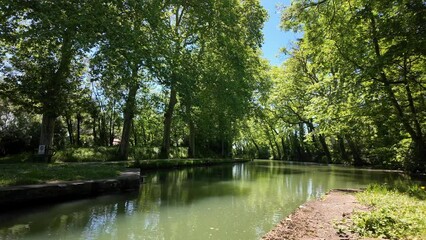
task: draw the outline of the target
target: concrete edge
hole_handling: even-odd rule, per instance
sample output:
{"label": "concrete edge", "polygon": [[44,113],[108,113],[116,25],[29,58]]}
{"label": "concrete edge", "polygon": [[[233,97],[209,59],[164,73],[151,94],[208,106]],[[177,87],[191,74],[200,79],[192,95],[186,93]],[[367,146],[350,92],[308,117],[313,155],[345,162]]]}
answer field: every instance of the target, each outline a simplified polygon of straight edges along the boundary
{"label": "concrete edge", "polygon": [[56,202],[85,198],[106,194],[118,192],[127,192],[139,190],[140,184],[140,169],[126,169],[116,178],[110,179],[75,181],[28,185],[14,186],[0,188],[0,209],[5,208],[12,208],[22,206],[22,204],[30,204]]}

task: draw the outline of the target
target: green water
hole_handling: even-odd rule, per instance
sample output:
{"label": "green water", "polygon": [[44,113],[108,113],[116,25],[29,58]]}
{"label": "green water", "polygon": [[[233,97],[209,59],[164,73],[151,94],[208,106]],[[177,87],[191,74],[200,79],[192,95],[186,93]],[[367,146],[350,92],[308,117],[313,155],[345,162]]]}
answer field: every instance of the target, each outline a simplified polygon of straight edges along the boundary
{"label": "green water", "polygon": [[146,183],[141,186],[139,193],[98,197],[94,199],[77,201],[0,214],[0,239],[185,239],[258,239],[282,219],[306,201],[320,196],[331,188],[352,188],[365,187],[371,183],[391,183],[400,179],[399,175],[392,173],[331,166],[299,165],[269,161],[256,161],[251,163],[201,168],[195,168],[147,173]]}

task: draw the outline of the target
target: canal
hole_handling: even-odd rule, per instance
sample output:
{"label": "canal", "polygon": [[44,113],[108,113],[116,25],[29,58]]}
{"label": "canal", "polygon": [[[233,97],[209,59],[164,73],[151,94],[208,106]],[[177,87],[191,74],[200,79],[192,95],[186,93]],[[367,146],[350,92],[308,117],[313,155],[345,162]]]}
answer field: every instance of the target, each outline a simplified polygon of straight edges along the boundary
{"label": "canal", "polygon": [[306,201],[319,197],[329,190],[335,188],[360,188],[372,183],[384,183],[391,184],[397,181],[403,181],[401,176],[396,173],[332,166],[305,165],[271,161],[255,161],[249,163],[208,167],[202,167],[146,173],[146,180],[138,193],[133,193],[104,196],[92,199],[75,201],[14,211],[0,214],[0,239],[186,239],[258,239],[282,219]]}

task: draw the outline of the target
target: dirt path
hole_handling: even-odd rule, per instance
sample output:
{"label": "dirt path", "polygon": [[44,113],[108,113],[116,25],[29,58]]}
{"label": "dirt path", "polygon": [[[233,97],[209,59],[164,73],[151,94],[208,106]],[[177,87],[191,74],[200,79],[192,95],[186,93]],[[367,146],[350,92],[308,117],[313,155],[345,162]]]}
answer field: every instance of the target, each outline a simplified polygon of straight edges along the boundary
{"label": "dirt path", "polygon": [[320,199],[308,202],[300,207],[292,214],[278,224],[275,228],[265,235],[262,239],[267,240],[290,239],[359,239],[356,235],[347,230],[345,225],[339,225],[338,229],[343,229],[343,231],[338,231],[335,226],[335,223],[340,222],[343,218],[348,219],[354,210],[361,210],[368,211],[367,207],[360,204],[355,197],[353,193],[360,190],[333,190]]}

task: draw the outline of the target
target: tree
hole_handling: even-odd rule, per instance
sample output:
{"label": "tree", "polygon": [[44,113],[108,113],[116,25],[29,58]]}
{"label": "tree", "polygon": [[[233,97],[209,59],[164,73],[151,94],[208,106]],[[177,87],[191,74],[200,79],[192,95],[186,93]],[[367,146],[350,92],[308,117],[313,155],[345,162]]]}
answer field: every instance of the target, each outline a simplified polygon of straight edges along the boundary
{"label": "tree", "polygon": [[[329,112],[334,109],[340,118],[351,118],[359,124],[366,118],[374,124],[370,130],[366,127],[362,137],[372,136],[372,131],[384,131],[380,125],[389,126],[390,131],[394,132],[403,131],[405,134],[395,136],[398,141],[403,141],[398,136],[408,135],[411,140],[411,154],[406,160],[412,171],[424,171],[426,167],[424,160],[425,153],[425,134],[424,130],[425,114],[424,98],[425,94],[424,81],[424,51],[426,31],[423,23],[425,18],[421,12],[425,11],[425,6],[419,1],[401,0],[372,3],[360,0],[355,2],[315,1],[296,1],[284,11],[282,22],[284,29],[303,30],[305,34],[302,41],[306,49],[310,48],[310,65],[315,67],[315,71],[325,77],[321,80],[321,84],[331,90],[336,90],[338,94],[329,93],[330,99],[324,102],[329,105],[319,104],[320,97],[310,106],[325,109]],[[316,122],[323,126],[331,126],[334,121],[330,121],[329,114],[316,114]],[[380,118],[377,114],[386,114],[390,114],[389,119]],[[328,117],[329,125],[323,122]],[[335,96],[346,96],[338,100]],[[351,140],[346,137],[349,145]],[[384,133],[381,138],[385,141]]]}
{"label": "tree", "polygon": [[42,121],[40,139],[40,145],[52,146],[53,140],[53,133],[56,118],[64,113],[63,111],[66,107],[67,100],[74,89],[76,78],[70,78],[82,67],[79,63],[79,58],[91,45],[96,37],[97,27],[101,17],[105,16],[102,12],[102,5],[97,1],[71,1],[61,2],[48,0],[38,1],[18,1],[1,1],[0,17],[1,21],[0,29],[3,46],[2,51],[8,58],[1,63],[6,71],[4,80],[1,84],[2,95],[16,104],[42,115]]}
{"label": "tree", "polygon": [[137,101],[137,93],[144,83],[144,79],[148,78],[149,70],[153,68],[156,61],[162,57],[159,44],[163,44],[161,33],[163,28],[160,20],[167,17],[164,10],[166,6],[152,1],[141,1],[134,0],[130,1],[111,3],[108,7],[108,11],[109,21],[106,25],[106,32],[99,44],[93,66],[94,70],[94,78],[102,79],[104,88],[108,88],[111,92],[121,93],[124,102],[123,117],[123,125],[119,153],[120,159],[127,160],[129,152],[131,127],[135,113]]}
{"label": "tree", "polygon": [[[189,127],[189,140],[190,156],[195,155],[195,131],[202,132],[202,126],[217,126],[220,130],[214,133],[209,131],[208,135],[219,133],[217,140],[221,143],[221,156],[230,151],[234,129],[228,129],[238,117],[244,114],[255,84],[251,82],[251,75],[259,64],[258,49],[262,41],[262,35],[260,31],[266,16],[265,12],[257,1],[210,1],[202,3],[181,4],[176,7],[174,16],[176,20],[171,24],[173,33],[178,33],[171,36],[173,49],[169,55],[168,63],[170,67],[170,81],[165,83],[170,89],[170,100],[165,115],[165,123],[162,152],[161,156],[167,159],[170,146],[170,130],[174,107],[180,97],[186,113],[185,117]],[[206,117],[200,116],[206,113]]]}

